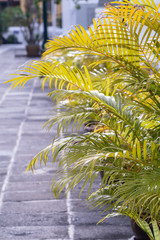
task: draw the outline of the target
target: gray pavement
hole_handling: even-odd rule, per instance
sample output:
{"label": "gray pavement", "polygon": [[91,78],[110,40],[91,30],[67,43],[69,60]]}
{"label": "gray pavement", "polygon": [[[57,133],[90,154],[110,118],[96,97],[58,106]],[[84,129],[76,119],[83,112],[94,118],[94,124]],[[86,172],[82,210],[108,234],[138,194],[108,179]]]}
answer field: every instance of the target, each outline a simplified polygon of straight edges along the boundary
{"label": "gray pavement", "polygon": [[[56,170],[56,166],[51,165],[42,169],[36,170],[34,174],[29,172],[25,173],[25,170],[29,162],[35,154],[50,143],[57,133],[55,128],[49,133],[42,129],[43,123],[47,120],[49,113],[56,114],[52,101],[47,96],[47,88],[44,93],[40,90],[38,81],[32,81],[24,87],[23,92],[16,89],[12,92],[7,84],[2,83],[11,77],[7,76],[16,70],[21,65],[28,61],[28,58],[22,57],[15,57],[16,50],[11,46],[0,46],[0,145],[0,240],[62,240],[62,239],[69,240],[97,240],[101,239],[108,240],[127,240],[133,235],[128,219],[118,218],[109,219],[102,223],[96,226],[96,224],[104,214],[99,210],[95,211],[89,209],[85,200],[85,190],[79,200],[77,189],[66,197],[62,195],[59,199],[55,199],[50,189],[52,178],[55,174]],[[94,186],[96,189],[100,183],[100,178]]]}

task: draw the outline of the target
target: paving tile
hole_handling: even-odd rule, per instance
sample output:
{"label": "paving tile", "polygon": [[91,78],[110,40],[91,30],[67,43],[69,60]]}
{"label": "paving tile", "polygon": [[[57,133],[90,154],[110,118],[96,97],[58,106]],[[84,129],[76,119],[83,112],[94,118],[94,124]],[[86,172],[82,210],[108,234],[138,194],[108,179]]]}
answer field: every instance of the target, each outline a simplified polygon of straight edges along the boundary
{"label": "paving tile", "polygon": [[[0,168],[5,168],[5,170],[8,166],[9,162],[6,161],[6,162],[2,160],[2,162],[0,159]],[[1,160],[1,156],[0,158]],[[2,159],[3,159],[3,158],[2,157]]]}
{"label": "paving tile", "polygon": [[9,113],[5,113],[5,115],[3,114],[0,115],[0,119],[4,119],[2,120],[8,119],[6,120],[11,119],[17,120],[20,119],[24,120],[23,119],[25,118],[25,114],[22,112],[14,114],[16,113],[12,113],[8,112]]}
{"label": "paving tile", "polygon": [[28,165],[32,159],[32,158],[29,159],[25,162],[23,162],[23,157],[21,162],[17,164],[18,163],[14,163],[12,169],[12,175],[17,175],[21,174],[25,176],[27,175],[28,177],[28,174],[32,176],[37,175],[45,175],[49,173],[51,175],[55,175],[55,174],[57,170],[57,164],[52,164],[48,163],[46,168],[43,163],[41,167],[39,162],[38,164],[37,162],[37,167],[34,171],[33,174],[31,171],[25,172]]}
{"label": "paving tile", "polygon": [[18,213],[12,214],[13,213],[5,214],[0,214],[0,227],[7,227],[32,226],[64,226],[68,225],[68,218],[67,213],[61,213],[59,212],[58,214],[52,213],[40,213],[22,214],[24,213],[16,214]]}
{"label": "paving tile", "polygon": [[127,239],[133,235],[131,232],[130,228],[125,226],[121,226],[115,225],[117,226],[111,225],[109,225],[109,227],[102,225],[104,226],[100,226],[100,225],[94,227],[89,225],[83,226],[78,225],[80,226],[75,226],[74,233],[74,238],[75,240],[90,239],[106,239],[106,240],[110,239],[114,240],[118,240],[122,238]]}
{"label": "paving tile", "polygon": [[9,184],[8,184],[6,189],[6,193],[8,192],[12,193],[11,192],[19,191],[20,192],[26,190],[24,191],[29,191],[33,192],[31,191],[37,192],[47,190],[45,191],[49,191],[51,190],[50,187],[51,187],[50,182],[46,181],[39,181],[29,182],[25,181],[27,182],[9,182]]}
{"label": "paving tile", "polygon": [[58,240],[59,239],[67,239],[68,237],[68,228],[65,226],[25,226],[23,227],[1,227],[1,235],[0,239],[3,239],[4,237],[8,240],[12,240],[14,239],[19,240],[23,240],[23,239],[27,240],[35,238],[37,239],[41,239],[54,238]]}
{"label": "paving tile", "polygon": [[100,212],[99,212],[95,210],[90,211],[92,212],[84,212],[86,211],[80,212],[72,212],[71,216],[71,220],[72,224],[77,226],[82,225],[82,226],[89,225],[94,225],[96,226],[98,224],[98,226],[104,225],[108,226],[111,225],[115,226],[117,225],[124,226],[128,226],[130,229],[130,220],[129,218],[121,217],[115,217],[107,219],[99,224],[98,223],[102,218],[103,217],[107,214]]}
{"label": "paving tile", "polygon": [[1,107],[0,110],[0,114],[4,113],[3,114],[13,113],[17,115],[19,113],[25,114],[24,113],[25,109],[25,105],[21,107],[19,106],[14,107],[16,106],[12,107],[14,106],[5,107],[7,106],[4,107]]}
{"label": "paving tile", "polygon": [[[71,211],[74,212],[85,212],[89,213],[87,212],[92,212],[93,210],[92,211],[91,207],[86,206],[88,205],[86,201],[83,199],[84,200],[80,199],[72,199],[70,200],[71,204]],[[97,208],[96,207],[96,212],[102,212],[102,210],[101,210]]]}
{"label": "paving tile", "polygon": [[32,201],[14,202],[5,202],[3,203],[3,207],[1,212],[6,214],[9,213],[20,213],[24,214],[39,213],[53,213],[53,212],[57,214],[60,212],[64,212],[65,213],[67,212],[66,201],[65,199],[60,199],[56,200],[44,200]]}
{"label": "paving tile", "polygon": [[[39,199],[44,200],[54,200],[55,198],[53,194],[49,189],[50,188],[45,188],[47,189],[42,191],[42,190],[38,192],[39,191],[32,191],[32,189],[29,190],[31,191],[25,191],[15,192],[17,191],[11,192],[7,192],[4,197],[4,202],[18,202],[29,201],[33,201],[37,200],[38,201]],[[49,186],[49,183],[48,184]]]}
{"label": "paving tile", "polygon": [[[9,144],[8,146],[9,142],[8,144],[6,143],[4,143],[0,144],[0,153],[12,153],[15,145],[13,142],[10,144],[10,149],[9,147],[8,149]],[[9,149],[9,151],[7,150]],[[15,141],[15,143],[16,143],[16,142]]]}
{"label": "paving tile", "polygon": [[0,174],[0,183],[2,183],[2,185],[5,178],[6,174],[2,174],[1,176]]}
{"label": "paving tile", "polygon": [[7,168],[1,168],[0,166],[0,176],[6,175],[7,171]]}
{"label": "paving tile", "polygon": [[23,182],[28,182],[39,181],[43,181],[41,182],[45,181],[52,182],[52,180],[53,176],[50,174],[44,174],[42,178],[42,174],[38,175],[38,174],[36,175],[29,172],[25,173],[27,174],[11,175],[10,177],[10,181],[13,182],[21,182],[23,185]]}
{"label": "paving tile", "polygon": [[[45,240],[69,240],[71,239],[64,237],[66,238],[58,238],[60,237],[56,238],[46,238],[45,236]],[[21,236],[20,240],[27,240],[29,239],[27,238],[22,238]],[[29,240],[37,240],[37,238],[30,238]],[[42,238],[40,237],[39,237],[38,240],[44,240],[43,236]],[[0,240],[6,240],[6,238],[1,238],[0,236]],[[17,237],[15,238],[12,237],[12,240],[17,240]],[[9,239],[8,237],[7,239]],[[123,240],[124,240],[124,239],[123,238]]]}
{"label": "paving tile", "polygon": [[9,163],[10,161],[10,156],[8,155],[0,155],[0,165],[3,167],[2,163],[3,165],[4,163],[4,165]]}

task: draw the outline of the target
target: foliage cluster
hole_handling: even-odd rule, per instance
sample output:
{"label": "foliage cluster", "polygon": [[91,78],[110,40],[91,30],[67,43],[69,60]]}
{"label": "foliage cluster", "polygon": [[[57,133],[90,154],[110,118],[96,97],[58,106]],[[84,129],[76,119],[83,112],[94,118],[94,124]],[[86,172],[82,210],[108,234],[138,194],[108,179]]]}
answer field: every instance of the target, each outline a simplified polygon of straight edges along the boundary
{"label": "foliage cluster", "polygon": [[[112,210],[112,214],[108,214],[106,218],[120,214],[132,217],[148,235],[150,239],[159,240],[160,236],[159,226],[160,220],[160,154],[159,150],[160,122],[160,68],[159,64],[160,56],[160,17],[159,8],[150,0],[142,0],[143,5],[139,5],[139,0],[125,1],[112,5],[108,4],[101,18],[93,21],[93,27],[86,31],[79,25],[66,36],[58,37],[48,42],[48,48],[42,60],[31,62],[14,78],[10,80],[12,87],[23,87],[26,82],[38,76],[42,79],[42,89],[47,82],[52,89],[49,96],[58,103],[58,114],[50,119],[46,124],[50,128],[57,122],[57,138],[53,143],[36,155],[27,168],[33,170],[37,163],[38,159],[46,164],[50,151],[53,155],[53,163],[59,157],[58,179],[54,181],[52,186],[54,194],[58,196],[64,189],[68,191],[75,188],[79,182],[83,182],[81,192],[88,185],[88,199],[91,205],[97,207],[105,206],[107,210]],[[74,131],[94,121],[95,127],[93,132],[71,134],[61,139],[61,135],[71,124]],[[89,194],[95,179],[103,171],[102,184],[97,191]],[[55,53],[63,52],[69,50],[70,54],[67,59],[55,57]]]}
{"label": "foliage cluster", "polygon": [[7,24],[7,27],[12,26],[18,26],[20,25],[20,21],[19,21],[21,17],[22,13],[21,8],[18,6],[14,7],[6,7],[3,11],[3,17],[5,20],[5,24]]}
{"label": "foliage cluster", "polygon": [[4,32],[7,31],[8,27],[8,15],[6,15],[4,11],[0,11],[0,39],[1,41]]}

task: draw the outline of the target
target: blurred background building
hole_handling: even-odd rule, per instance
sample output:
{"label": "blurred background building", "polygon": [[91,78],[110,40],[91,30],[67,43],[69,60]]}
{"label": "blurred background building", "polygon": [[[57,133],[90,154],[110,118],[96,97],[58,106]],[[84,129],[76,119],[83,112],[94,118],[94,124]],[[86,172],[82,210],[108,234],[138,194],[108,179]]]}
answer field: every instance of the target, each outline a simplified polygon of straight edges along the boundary
{"label": "blurred background building", "polygon": [[[63,34],[70,30],[74,25],[81,24],[86,30],[92,23],[92,18],[97,17],[104,8],[105,4],[114,0],[47,0],[47,21],[48,37],[51,38],[57,35]],[[19,22],[18,21],[7,28],[3,29],[3,38],[6,39],[9,35],[14,35],[18,42],[24,42],[22,34],[20,30]],[[23,11],[24,2],[28,0],[0,0],[0,14],[6,7],[12,7],[14,8],[19,6]],[[41,28],[41,32],[43,32],[43,20],[42,18]],[[40,0],[40,5],[42,9],[42,1],[46,0]],[[1,20],[0,27],[1,29],[2,21],[3,17],[1,17],[0,22]],[[155,1],[158,6],[159,0],[155,0]]]}
{"label": "blurred background building", "polygon": [[0,10],[2,10],[7,7],[9,6],[13,6],[11,7],[15,6],[19,6],[20,4],[20,0],[0,0]]}

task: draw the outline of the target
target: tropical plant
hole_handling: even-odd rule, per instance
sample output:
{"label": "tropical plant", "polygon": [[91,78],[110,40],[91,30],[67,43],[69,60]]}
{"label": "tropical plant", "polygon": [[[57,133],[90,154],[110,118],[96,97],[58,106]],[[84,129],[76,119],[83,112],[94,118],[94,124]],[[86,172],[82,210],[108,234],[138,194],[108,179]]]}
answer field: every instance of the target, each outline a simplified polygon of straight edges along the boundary
{"label": "tropical plant", "polygon": [[[142,0],[142,6],[138,0],[119,2],[113,5],[107,5],[100,19],[93,21],[94,27],[87,32],[80,25],[70,32],[68,36],[58,37],[48,42],[48,48],[42,60],[30,63],[10,81],[13,88],[17,86],[23,87],[26,82],[38,76],[42,79],[42,89],[47,81],[50,87],[56,87],[48,95],[58,102],[59,114],[50,119],[46,124],[51,128],[53,124],[58,123],[58,131],[59,137],[53,143],[36,155],[27,168],[33,170],[39,160],[47,164],[49,152],[53,153],[53,163],[59,155],[58,179],[56,178],[52,186],[55,196],[59,195],[63,189],[67,191],[74,189],[79,182],[83,182],[81,192],[89,182],[88,198],[93,207],[106,206],[106,210],[112,210],[112,214],[108,214],[104,219],[119,214],[130,216],[146,232],[150,239],[159,240],[160,236],[160,155],[159,151],[160,121],[160,68],[159,63],[160,57],[159,53],[160,47],[160,16],[159,9],[152,0]],[[80,69],[76,66],[72,66],[65,62],[57,61],[52,57],[52,53],[65,50],[76,51],[80,54],[93,57],[93,63]],[[62,138],[61,134],[70,124],[78,129],[89,120],[97,122],[93,133],[74,134]],[[100,189],[90,194],[91,187],[95,179],[102,170],[104,173]]]}
{"label": "tropical plant", "polygon": [[7,31],[8,27],[8,20],[6,15],[4,11],[0,11],[0,41],[2,41],[3,35],[3,33]]}
{"label": "tropical plant", "polygon": [[3,16],[5,19],[6,23],[8,27],[11,26],[16,26],[20,24],[20,20],[22,13],[20,6],[13,6],[15,7],[8,6],[10,7],[6,7],[3,11]]}

